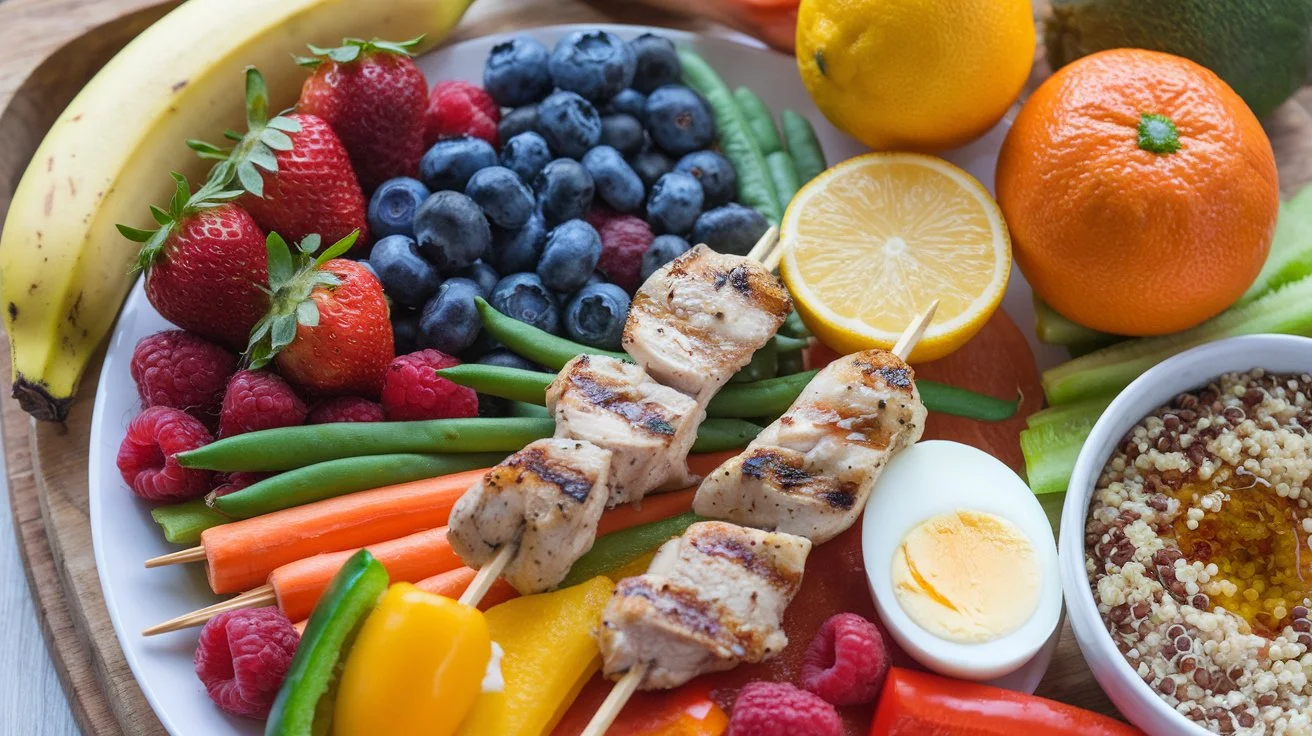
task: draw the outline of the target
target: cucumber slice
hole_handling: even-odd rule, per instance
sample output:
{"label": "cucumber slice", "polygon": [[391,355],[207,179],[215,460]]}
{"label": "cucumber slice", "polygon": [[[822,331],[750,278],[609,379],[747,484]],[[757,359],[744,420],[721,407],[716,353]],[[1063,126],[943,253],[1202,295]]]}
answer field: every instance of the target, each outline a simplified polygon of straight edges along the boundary
{"label": "cucumber slice", "polygon": [[1064,422],[1044,424],[1020,432],[1020,444],[1025,458],[1027,479],[1032,491],[1039,495],[1054,493],[1066,490],[1079,453],[1097,419],[1097,415]]}
{"label": "cucumber slice", "polygon": [[1279,287],[1312,274],[1312,187],[1308,187],[1281,206],[1267,261],[1254,282],[1236,304],[1241,306],[1251,302]]}
{"label": "cucumber slice", "polygon": [[1062,315],[1035,295],[1033,300],[1036,317],[1036,334],[1039,340],[1045,343],[1064,346],[1089,345],[1100,347],[1115,343],[1123,338],[1094,330],[1075,323]]}
{"label": "cucumber slice", "polygon": [[1242,307],[1233,308],[1194,328],[1169,335],[1125,341],[1057,366],[1044,372],[1042,381],[1049,403],[1055,405],[1118,392],[1149,368],[1167,358],[1189,348],[1218,339],[1246,334],[1273,333],[1312,336],[1312,276],[1286,285]]}
{"label": "cucumber slice", "polygon": [[1115,395],[1106,395],[1068,404],[1049,407],[1027,416],[1027,427],[1034,428],[1049,424],[1060,424],[1080,420],[1096,421]]}

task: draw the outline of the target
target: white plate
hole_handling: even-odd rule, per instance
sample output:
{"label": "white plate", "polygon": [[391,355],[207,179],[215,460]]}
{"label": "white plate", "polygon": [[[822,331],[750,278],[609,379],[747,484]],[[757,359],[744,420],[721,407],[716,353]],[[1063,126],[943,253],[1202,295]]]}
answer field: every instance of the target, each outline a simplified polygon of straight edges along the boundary
{"label": "white plate", "polygon": [[[117,323],[103,366],[93,414],[89,466],[90,518],[97,566],[109,614],[128,663],[146,697],[167,730],[173,735],[261,734],[261,723],[224,715],[209,699],[193,670],[192,661],[198,628],[147,638],[138,632],[151,625],[214,602],[200,564],[182,565],[145,570],[142,561],[176,549],[165,541],[149,515],[150,506],[134,497],[125,487],[115,464],[117,449],[129,421],[140,409],[128,366],[136,341],[149,334],[170,327],[149,304],[139,283],[131,292]],[[815,108],[798,77],[793,58],[770,51],[745,36],[700,36],[673,30],[632,26],[602,26],[627,39],[645,31],[658,32],[698,50],[732,86],[749,85],[772,109],[793,108],[811,119],[830,162],[842,161],[867,149],[832,128]],[[505,34],[466,41],[428,54],[418,61],[431,83],[446,78],[480,83],[485,56],[493,45],[514,34]],[[946,156],[992,189],[995,159],[1009,121],[1005,121],[977,141]],[[1029,288],[1015,271],[1003,306],[1028,334],[1034,321]],[[1056,643],[1055,637],[1031,663],[1006,679],[1007,686],[1032,693],[1045,671]],[[563,35],[582,26],[555,26],[525,31],[550,46]],[[1041,366],[1054,362],[1062,356],[1030,337]]]}

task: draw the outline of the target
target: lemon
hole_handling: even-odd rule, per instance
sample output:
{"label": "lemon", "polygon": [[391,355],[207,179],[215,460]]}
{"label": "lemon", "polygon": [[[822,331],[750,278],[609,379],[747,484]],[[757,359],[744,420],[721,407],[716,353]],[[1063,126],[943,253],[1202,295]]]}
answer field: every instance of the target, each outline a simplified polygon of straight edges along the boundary
{"label": "lemon", "polygon": [[978,332],[997,308],[1006,289],[1011,265],[1010,239],[1000,209],[980,183],[964,171],[937,157],[908,153],[871,153],[837,164],[807,184],[793,197],[781,224],[781,241],[786,247],[780,272],[807,327],[826,345],[845,354],[875,347],[890,349],[904,329],[937,298],[939,303],[935,318],[911,356],[911,361],[930,361],[954,351]]}
{"label": "lemon", "polygon": [[874,149],[934,151],[961,145],[982,134],[998,122],[1018,95],[1028,77],[1035,53],[1036,35],[1031,0],[801,0],[798,13],[796,52],[800,75],[819,108],[833,124]]}

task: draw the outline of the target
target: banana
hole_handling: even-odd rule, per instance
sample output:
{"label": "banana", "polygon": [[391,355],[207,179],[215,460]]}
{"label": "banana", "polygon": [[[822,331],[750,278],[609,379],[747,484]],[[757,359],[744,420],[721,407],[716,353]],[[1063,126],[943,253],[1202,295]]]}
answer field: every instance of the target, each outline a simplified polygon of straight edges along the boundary
{"label": "banana", "polygon": [[204,165],[183,145],[186,138],[218,139],[225,128],[240,128],[244,116],[243,69],[252,64],[263,70],[273,95],[273,110],[294,103],[305,74],[291,59],[309,44],[336,46],[343,37],[402,39],[425,33],[425,49],[447,36],[473,0],[189,0],[151,26],[116,55],[85,87],[58,118],[35,153],[16,190],[0,238],[0,297],[10,341],[14,395],[24,410],[41,420],[64,421],[84,369],[107,333],[134,278],[129,274],[138,247],[116,233],[116,222],[142,228],[150,224],[148,205],[166,203],[174,186],[168,172],[181,170],[195,183],[206,174]]}

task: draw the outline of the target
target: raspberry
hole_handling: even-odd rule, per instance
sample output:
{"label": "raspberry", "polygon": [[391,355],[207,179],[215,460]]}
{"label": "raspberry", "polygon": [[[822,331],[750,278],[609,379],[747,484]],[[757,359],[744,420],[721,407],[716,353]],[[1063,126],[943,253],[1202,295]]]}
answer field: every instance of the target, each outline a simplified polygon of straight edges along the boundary
{"label": "raspberry", "polygon": [[220,419],[219,438],[260,430],[304,424],[308,408],[287,382],[275,374],[265,371],[242,370],[235,374],[229,382],[223,399]]}
{"label": "raspberry", "polygon": [[256,719],[266,719],[294,655],[300,636],[288,618],[274,606],[225,612],[208,621],[201,631],[194,659],[195,671],[212,699],[219,708],[234,715]]}
{"label": "raspberry", "polygon": [[602,252],[597,267],[611,281],[632,294],[642,284],[641,274],[642,258],[654,240],[652,229],[643,219],[630,215],[614,215],[602,220],[596,227],[602,241]]}
{"label": "raspberry", "polygon": [[440,139],[468,135],[483,139],[494,147],[500,146],[497,125],[500,119],[500,108],[487,92],[476,86],[462,81],[450,80],[437,83],[432,90],[427,108],[424,141],[425,147],[430,147]]}
{"label": "raspberry", "polygon": [[837,706],[856,705],[872,701],[878,693],[890,667],[890,659],[879,630],[869,621],[855,613],[840,613],[829,618],[821,627],[803,655],[800,677],[801,686]]}
{"label": "raspberry", "polygon": [[143,408],[163,406],[184,410],[204,421],[217,415],[227,381],[237,367],[237,357],[224,347],[182,330],[168,330],[145,337],[137,343],[130,364],[130,373],[137,387]]}
{"label": "raspberry", "polygon": [[395,358],[386,370],[382,395],[382,404],[390,421],[401,421],[469,417],[477,416],[478,403],[476,393],[470,388],[459,386],[435,374],[438,369],[459,365],[459,360],[433,349],[426,349]]}
{"label": "raspberry", "polygon": [[220,484],[211,491],[215,497],[227,495],[243,489],[273,475],[273,473],[248,471],[236,471],[220,475]]}
{"label": "raspberry", "polygon": [[728,732],[729,736],[841,736],[844,732],[842,719],[833,706],[813,694],[789,684],[759,681],[748,684],[739,693],[733,707]]}
{"label": "raspberry", "polygon": [[175,454],[209,444],[213,437],[200,421],[180,410],[169,407],[157,406],[148,408],[130,422],[117,454],[117,465],[124,480],[136,495],[149,501],[170,502],[190,500],[204,495],[211,487],[215,475],[210,471],[184,468],[177,464]]}
{"label": "raspberry", "polygon": [[306,424],[318,424],[348,422],[381,422],[386,420],[384,409],[379,403],[362,397],[344,396],[321,401],[311,410],[306,420]]}

